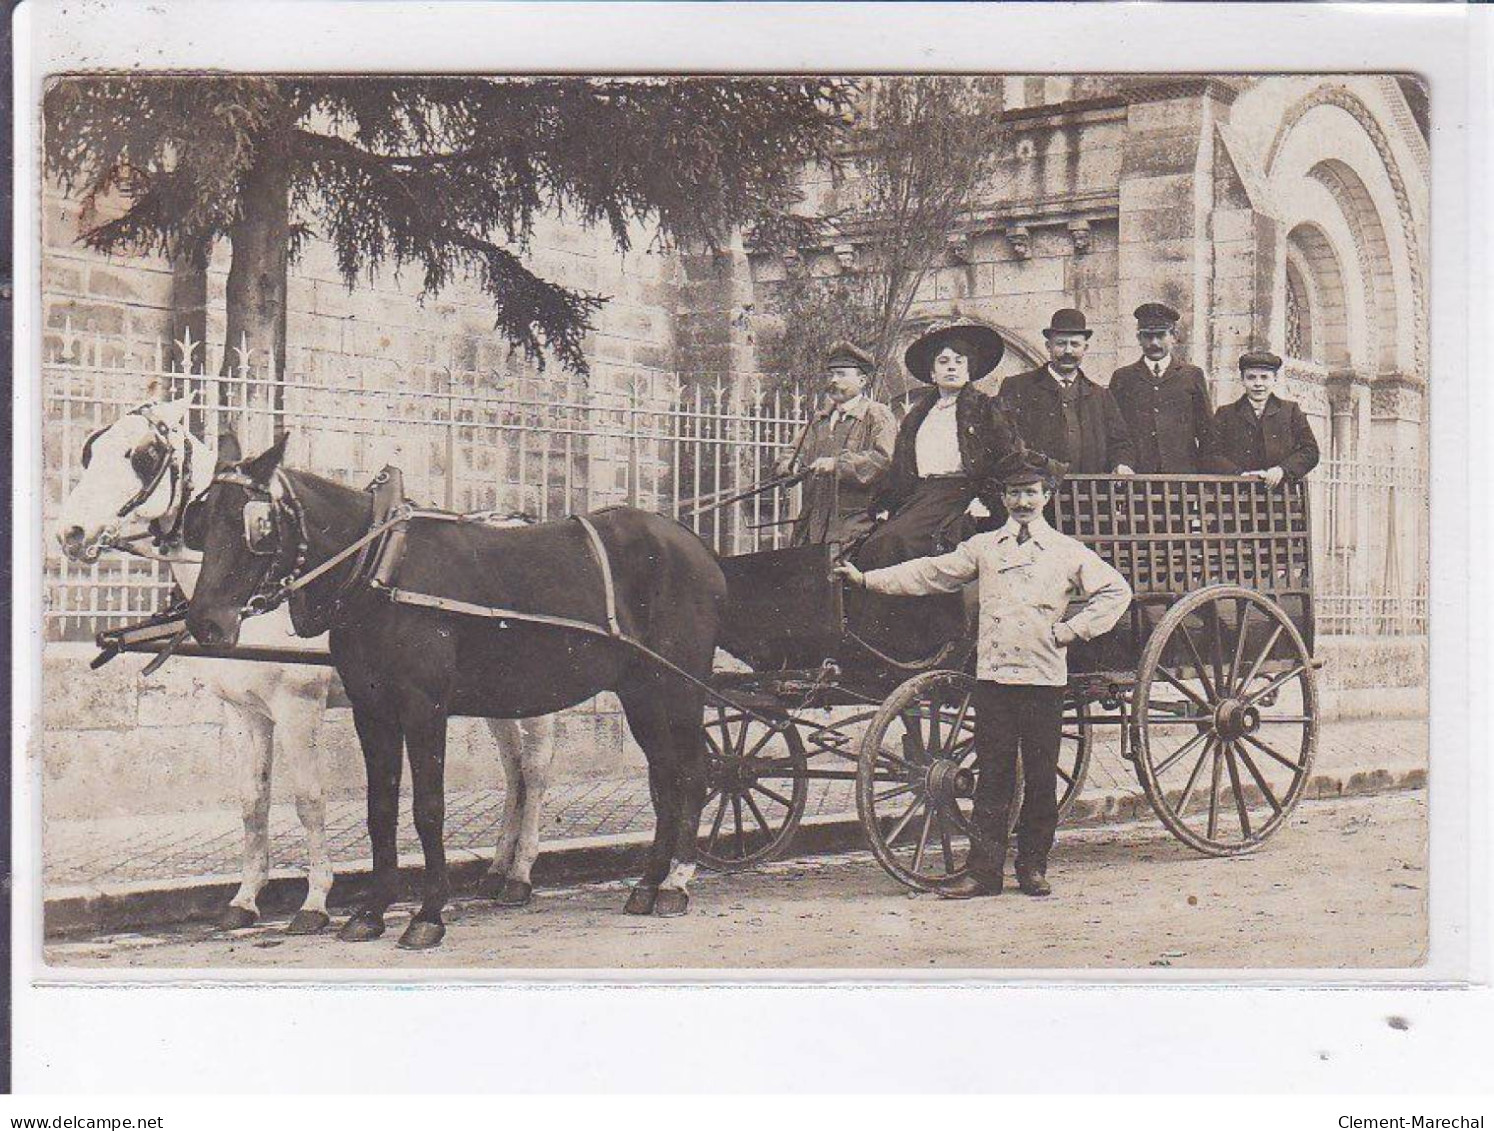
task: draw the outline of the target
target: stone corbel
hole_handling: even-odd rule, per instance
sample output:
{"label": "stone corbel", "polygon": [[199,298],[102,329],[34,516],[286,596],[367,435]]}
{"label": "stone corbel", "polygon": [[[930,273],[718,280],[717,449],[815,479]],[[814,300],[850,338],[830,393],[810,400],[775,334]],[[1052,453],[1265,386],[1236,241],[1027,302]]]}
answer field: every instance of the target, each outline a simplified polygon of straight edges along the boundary
{"label": "stone corbel", "polygon": [[805,260],[798,250],[794,248],[789,248],[782,252],[782,258],[787,274],[791,277],[800,277],[805,271]]}
{"label": "stone corbel", "polygon": [[951,233],[946,236],[945,244],[947,253],[951,261],[956,264],[967,265],[971,262],[972,255],[971,236],[967,233]]}
{"label": "stone corbel", "polygon": [[1022,225],[1014,225],[1006,230],[1006,237],[1010,244],[1016,257],[1024,260],[1031,257],[1031,234],[1028,228]]}
{"label": "stone corbel", "polygon": [[850,273],[856,271],[856,248],[851,243],[834,244],[833,252],[840,271],[844,273]]}
{"label": "stone corbel", "polygon": [[1092,234],[1089,222],[1084,220],[1077,220],[1069,223],[1067,227],[1075,255],[1081,255],[1086,253],[1090,250]]}

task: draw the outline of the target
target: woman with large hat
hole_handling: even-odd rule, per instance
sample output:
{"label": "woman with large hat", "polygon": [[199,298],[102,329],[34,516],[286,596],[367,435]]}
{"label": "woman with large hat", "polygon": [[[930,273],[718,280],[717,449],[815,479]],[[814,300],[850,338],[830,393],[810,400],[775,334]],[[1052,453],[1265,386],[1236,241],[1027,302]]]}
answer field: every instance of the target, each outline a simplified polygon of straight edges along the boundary
{"label": "woman with large hat", "polygon": [[993,398],[973,385],[994,370],[1004,352],[1004,342],[994,329],[968,319],[935,323],[907,348],[904,361],[911,376],[930,387],[915,393],[900,425],[891,461],[877,503],[891,513],[888,521],[871,534],[857,556],[858,564],[872,569],[947,549],[959,540],[961,518],[977,494],[996,502],[1001,495],[994,481],[994,470],[1002,458],[1021,446],[1014,427]]}
{"label": "woman with large hat", "polygon": [[[904,359],[910,375],[930,387],[915,394],[899,427],[891,462],[876,505],[891,512],[887,521],[873,530],[853,557],[860,570],[879,568],[950,550],[967,534],[966,510],[980,496],[993,511],[1001,505],[997,465],[1023,446],[1014,427],[993,398],[973,385],[994,370],[1004,353],[1004,343],[996,330],[972,320],[958,319],[935,323],[907,348]],[[932,654],[963,627],[963,603],[958,594],[941,598],[868,597],[864,607],[849,611],[855,631],[883,651],[903,661]]]}

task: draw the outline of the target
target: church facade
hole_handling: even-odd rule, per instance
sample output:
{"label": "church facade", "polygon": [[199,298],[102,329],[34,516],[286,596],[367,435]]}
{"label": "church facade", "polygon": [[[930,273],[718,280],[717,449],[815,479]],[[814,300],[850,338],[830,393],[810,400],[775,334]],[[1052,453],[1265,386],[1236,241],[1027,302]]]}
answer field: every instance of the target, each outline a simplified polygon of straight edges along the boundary
{"label": "church facade", "polygon": [[[1312,479],[1321,636],[1364,643],[1353,653],[1367,681],[1424,680],[1427,576],[1429,150],[1417,81],[1389,76],[1294,76],[1163,79],[1044,77],[1005,79],[1007,142],[993,173],[977,194],[915,298],[907,331],[958,313],[998,327],[1010,346],[992,381],[1045,360],[1040,330],[1058,307],[1079,307],[1095,331],[1084,370],[1100,383],[1139,355],[1131,311],[1144,301],[1164,301],[1181,312],[1179,354],[1205,369],[1216,405],[1241,395],[1236,360],[1250,348],[1269,348],[1287,359],[1278,392],[1304,406],[1325,458]],[[781,253],[741,252],[731,265],[738,302],[771,310],[774,290],[795,275],[856,271],[855,239]],[[737,322],[735,357],[749,364],[753,328]]]}

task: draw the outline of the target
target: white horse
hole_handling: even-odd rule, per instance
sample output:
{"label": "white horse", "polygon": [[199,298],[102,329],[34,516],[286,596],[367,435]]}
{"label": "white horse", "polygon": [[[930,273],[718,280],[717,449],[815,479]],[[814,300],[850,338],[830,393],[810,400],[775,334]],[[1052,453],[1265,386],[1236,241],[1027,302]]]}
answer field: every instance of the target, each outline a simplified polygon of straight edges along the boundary
{"label": "white horse", "polygon": [[[333,880],[325,829],[324,764],[317,751],[317,734],[336,675],[329,666],[198,658],[207,683],[224,703],[223,742],[240,764],[244,842],[242,883],[218,921],[223,929],[245,928],[259,919],[258,897],[268,878],[271,775],[276,746],[290,770],[297,812],[306,834],[309,860],[307,898],[286,929],[291,934],[315,934],[329,924],[326,902]],[[64,553],[73,560],[91,561],[111,547],[167,561],[176,584],[190,597],[197,574],[197,562],[184,551],[182,532],[187,505],[207,488],[221,457],[218,450],[190,433],[187,423],[191,397],[142,405],[85,440],[82,476],[62,507],[55,534]],[[542,741],[534,720],[488,720],[489,728],[499,747],[507,785],[502,828],[492,864],[478,891],[505,907],[523,906],[532,895],[531,869],[539,850],[539,821],[553,756],[553,743]],[[326,636],[308,641],[295,636],[285,608],[246,621],[239,643],[326,652]],[[223,457],[237,459],[237,442],[225,435]],[[145,542],[150,550],[131,549]]]}

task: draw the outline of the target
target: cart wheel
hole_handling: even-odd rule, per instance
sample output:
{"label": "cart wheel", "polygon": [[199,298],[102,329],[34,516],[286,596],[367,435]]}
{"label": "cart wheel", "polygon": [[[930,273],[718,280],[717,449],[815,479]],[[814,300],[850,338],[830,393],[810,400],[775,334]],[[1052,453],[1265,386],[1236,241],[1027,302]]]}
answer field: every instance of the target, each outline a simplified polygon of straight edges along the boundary
{"label": "cart wheel", "polygon": [[754,715],[723,707],[708,708],[705,726],[707,745],[707,796],[702,811],[698,861],[715,871],[738,872],[772,860],[785,851],[802,817],[808,795],[807,762],[804,746],[796,726],[773,711],[758,710]]}
{"label": "cart wheel", "polygon": [[891,875],[914,890],[930,890],[939,882],[964,871],[976,777],[972,696],[976,683],[971,676],[956,671],[931,671],[916,676],[900,685],[884,703],[862,737],[857,782],[857,807],[875,857]]}
{"label": "cart wheel", "polygon": [[1140,782],[1154,810],[1172,833],[1195,849],[1216,857],[1250,852],[1270,837],[1292,812],[1309,782],[1318,731],[1316,681],[1311,659],[1301,635],[1279,605],[1254,590],[1231,586],[1216,586],[1192,592],[1165,613],[1143,651],[1133,694],[1131,731]]}
{"label": "cart wheel", "polygon": [[[1065,703],[1057,765],[1057,787],[1059,792],[1058,821],[1062,823],[1081,791],[1089,768],[1093,743],[1093,729],[1087,722],[1090,707],[1086,701]],[[1016,777],[1013,796],[1015,800],[1009,815],[1009,832],[1014,832],[1020,817],[1020,799],[1023,795],[1025,783],[1020,757],[1016,766]]]}
{"label": "cart wheel", "polygon": [[1093,727],[1088,723],[1089,705],[1086,701],[1066,703],[1063,717],[1058,764],[1058,786],[1059,790],[1058,821],[1062,822],[1080,793],[1087,776],[1093,747]]}

